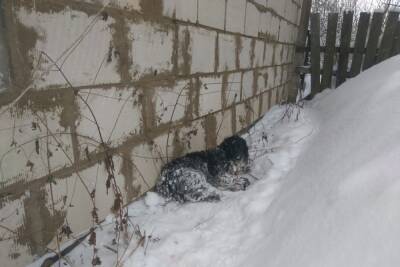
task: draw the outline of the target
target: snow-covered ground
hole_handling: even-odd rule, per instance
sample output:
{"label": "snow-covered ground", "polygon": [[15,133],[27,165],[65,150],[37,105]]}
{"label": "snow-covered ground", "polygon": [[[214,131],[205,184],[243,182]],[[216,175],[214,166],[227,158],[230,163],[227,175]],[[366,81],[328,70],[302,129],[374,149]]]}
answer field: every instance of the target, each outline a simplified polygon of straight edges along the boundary
{"label": "snow-covered ground", "polygon": [[[140,242],[129,233],[122,237],[118,255],[121,266],[128,267],[197,266],[230,266],[306,267],[369,266],[400,266],[400,84],[400,57],[395,57],[365,72],[334,90],[326,90],[302,108],[297,116],[298,108],[290,109],[290,119],[282,119],[288,110],[285,106],[275,107],[245,136],[250,146],[253,162],[253,182],[247,191],[232,193],[226,192],[221,202],[184,204],[168,203],[154,193],[148,193],[145,197],[129,206],[130,222],[137,224],[144,237]],[[114,266],[117,258],[112,241],[114,237],[111,215],[96,236],[102,266]],[[92,249],[85,241],[67,256],[63,262],[68,266],[91,266]]]}

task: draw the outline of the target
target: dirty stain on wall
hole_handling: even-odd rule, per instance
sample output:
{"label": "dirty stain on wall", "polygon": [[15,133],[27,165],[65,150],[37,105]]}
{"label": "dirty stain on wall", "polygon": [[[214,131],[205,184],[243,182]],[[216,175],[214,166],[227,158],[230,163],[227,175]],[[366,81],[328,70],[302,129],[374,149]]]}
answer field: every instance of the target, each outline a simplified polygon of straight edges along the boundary
{"label": "dirty stain on wall", "polygon": [[293,62],[302,4],[302,0],[126,0],[116,1],[94,0],[17,0],[13,1],[0,1],[3,12],[0,25],[1,57],[0,71],[10,77],[6,88],[0,91],[0,258],[4,266],[22,266],[32,261],[34,255],[40,255],[55,247],[55,237],[66,224],[76,234],[88,228],[91,222],[91,199],[87,192],[96,190],[98,213],[101,219],[110,213],[113,200],[112,193],[107,194],[105,183],[107,176],[104,164],[104,148],[101,144],[100,135],[114,159],[118,183],[124,194],[124,203],[131,202],[153,187],[161,167],[169,160],[189,152],[214,147],[226,137],[246,129],[274,105],[285,101],[293,75]]}

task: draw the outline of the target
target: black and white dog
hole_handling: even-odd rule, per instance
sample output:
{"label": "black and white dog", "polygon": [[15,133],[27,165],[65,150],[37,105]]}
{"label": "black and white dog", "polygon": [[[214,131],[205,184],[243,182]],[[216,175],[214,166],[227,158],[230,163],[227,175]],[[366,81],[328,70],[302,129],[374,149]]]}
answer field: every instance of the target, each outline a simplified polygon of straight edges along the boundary
{"label": "black and white dog", "polygon": [[244,139],[236,135],[226,139],[215,149],[191,153],[183,157],[175,159],[167,164],[162,168],[159,180],[156,185],[156,191],[168,199],[172,199],[181,202],[216,201],[220,200],[220,195],[217,190],[226,190],[235,191],[244,190],[248,187],[250,183],[248,179],[237,175],[247,173],[250,168],[248,147]]}

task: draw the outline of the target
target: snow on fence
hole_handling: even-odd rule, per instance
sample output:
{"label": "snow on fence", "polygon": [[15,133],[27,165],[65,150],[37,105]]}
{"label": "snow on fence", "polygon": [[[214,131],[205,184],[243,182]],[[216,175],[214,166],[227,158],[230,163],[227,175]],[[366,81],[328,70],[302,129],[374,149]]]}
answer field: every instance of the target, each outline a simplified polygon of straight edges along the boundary
{"label": "snow on fence", "polygon": [[[369,68],[393,56],[399,54],[400,50],[400,21],[398,21],[399,11],[391,11],[386,15],[381,12],[374,12],[373,14],[366,12],[361,12],[358,21],[358,28],[353,30],[353,22],[354,16],[353,12],[344,12],[341,21],[340,32],[338,29],[339,13],[330,13],[328,16],[328,22],[325,46],[320,45],[321,40],[320,25],[320,13],[314,13],[310,15],[310,28],[305,47],[298,47],[297,52],[301,51],[305,53],[305,63],[306,67],[299,68],[301,78],[304,79],[305,73],[311,73],[311,97],[327,88],[336,87],[340,86],[347,78],[351,78],[357,76],[360,72]],[[355,40],[351,41],[353,36],[355,36]]]}

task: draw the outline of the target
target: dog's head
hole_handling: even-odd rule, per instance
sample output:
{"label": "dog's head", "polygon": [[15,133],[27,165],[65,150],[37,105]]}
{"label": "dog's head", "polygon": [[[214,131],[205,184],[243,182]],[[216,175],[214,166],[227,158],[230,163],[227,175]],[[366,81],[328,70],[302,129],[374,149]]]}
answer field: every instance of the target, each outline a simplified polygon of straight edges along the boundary
{"label": "dog's head", "polygon": [[249,171],[249,156],[248,147],[244,139],[236,135],[225,139],[219,146],[225,153],[227,159],[230,163],[229,171],[233,174],[238,174],[243,173]]}

